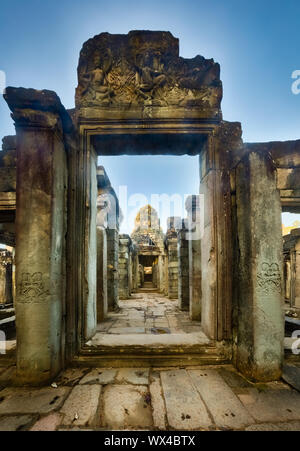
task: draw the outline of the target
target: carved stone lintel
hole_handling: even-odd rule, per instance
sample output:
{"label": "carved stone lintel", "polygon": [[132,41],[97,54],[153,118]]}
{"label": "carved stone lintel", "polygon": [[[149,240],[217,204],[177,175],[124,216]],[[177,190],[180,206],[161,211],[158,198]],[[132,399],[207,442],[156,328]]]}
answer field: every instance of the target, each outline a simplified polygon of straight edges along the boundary
{"label": "carved stone lintel", "polygon": [[222,84],[220,80],[220,66],[211,59],[208,60],[199,55],[192,59],[186,59],[179,57],[179,41],[168,32],[140,31],[132,31],[127,35],[112,35],[108,33],[103,33],[86,42],[81,51],[78,69],[78,86],[76,92],[76,108],[107,108],[115,107],[129,109],[145,108],[146,115],[148,109],[160,107],[193,108],[203,111],[203,115],[209,117],[220,117],[220,104],[222,97]]}

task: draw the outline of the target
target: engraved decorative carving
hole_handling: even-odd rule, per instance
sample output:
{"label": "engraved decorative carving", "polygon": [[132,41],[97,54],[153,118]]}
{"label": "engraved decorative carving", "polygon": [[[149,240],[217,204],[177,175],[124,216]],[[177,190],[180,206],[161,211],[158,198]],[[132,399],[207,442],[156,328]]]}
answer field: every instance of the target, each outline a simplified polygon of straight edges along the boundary
{"label": "engraved decorative carving", "polygon": [[76,108],[87,107],[118,107],[122,106],[128,108],[140,106],[147,107],[168,107],[172,106],[191,107],[214,110],[215,116],[219,114],[222,95],[222,85],[219,77],[220,69],[218,64],[201,56],[197,56],[192,59],[186,59],[179,57],[179,45],[177,39],[167,32],[133,31],[126,35],[112,35],[108,33],[103,33],[86,42],[81,52],[78,70],[78,87],[76,93]]}
{"label": "engraved decorative carving", "polygon": [[266,294],[277,292],[277,293],[281,293],[281,275],[278,263],[271,263],[271,264],[264,262],[261,266],[261,271],[257,274],[258,284],[259,288]]}
{"label": "engraved decorative carving", "polygon": [[45,285],[43,281],[43,273],[37,272],[32,274],[28,273],[22,273],[21,283],[18,290],[19,298],[19,302],[37,302],[40,298],[45,296],[49,294],[47,290],[45,289]]}

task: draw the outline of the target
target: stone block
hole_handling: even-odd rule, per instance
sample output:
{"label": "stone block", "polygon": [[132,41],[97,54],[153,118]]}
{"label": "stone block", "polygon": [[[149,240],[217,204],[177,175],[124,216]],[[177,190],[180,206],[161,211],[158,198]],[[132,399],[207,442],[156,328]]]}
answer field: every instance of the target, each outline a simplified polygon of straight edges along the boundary
{"label": "stone block", "polygon": [[206,408],[202,400],[196,390],[191,380],[185,370],[174,370],[170,371],[161,371],[161,381],[166,404],[168,422],[171,428],[177,430],[203,430],[212,428],[213,425]]}
{"label": "stone block", "polygon": [[67,426],[80,426],[85,427],[96,426],[97,424],[99,413],[99,401],[101,390],[101,385],[77,385],[72,391],[60,412],[63,416],[62,425]]}
{"label": "stone block", "polygon": [[148,391],[148,387],[135,385],[109,385],[104,390],[103,400],[104,404],[103,417],[103,426],[106,428],[111,428],[116,430],[120,429],[145,429],[152,428],[153,424],[151,407],[150,402],[150,395]]}
{"label": "stone block", "polygon": [[60,408],[67,396],[70,390],[68,387],[60,387],[56,389],[52,388],[31,389],[21,388],[7,388],[1,391],[0,415],[27,414],[35,413],[44,414],[50,413],[52,411]]}

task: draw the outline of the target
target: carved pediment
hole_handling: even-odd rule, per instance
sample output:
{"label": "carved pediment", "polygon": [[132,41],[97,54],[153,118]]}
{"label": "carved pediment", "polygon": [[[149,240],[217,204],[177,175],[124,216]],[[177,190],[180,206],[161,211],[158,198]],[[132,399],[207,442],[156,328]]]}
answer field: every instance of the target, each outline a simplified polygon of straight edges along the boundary
{"label": "carved pediment", "polygon": [[138,31],[132,31],[127,35],[112,35],[108,33],[103,33],[86,42],[81,51],[78,69],[78,86],[76,92],[76,108],[116,108],[135,109],[146,107],[172,107],[196,108],[208,113],[203,116],[212,117],[220,116],[220,104],[222,96],[222,84],[220,80],[220,66],[211,59],[208,60],[199,55],[192,59],[186,59],[179,57],[179,41],[168,32]]}

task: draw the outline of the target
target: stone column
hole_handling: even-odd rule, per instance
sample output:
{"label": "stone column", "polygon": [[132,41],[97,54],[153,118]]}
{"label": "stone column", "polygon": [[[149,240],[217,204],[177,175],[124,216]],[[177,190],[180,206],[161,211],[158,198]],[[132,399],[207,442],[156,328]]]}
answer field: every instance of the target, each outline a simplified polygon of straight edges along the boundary
{"label": "stone column", "polygon": [[17,199],[16,222],[16,297],[17,363],[17,376],[20,383],[43,384],[54,378],[61,369],[63,364],[64,340],[65,272],[66,201],[67,181],[67,163],[64,142],[64,129],[68,116],[56,94],[50,91],[39,91],[11,88],[7,88],[5,98],[13,113],[17,134]]}
{"label": "stone column", "polygon": [[291,231],[291,235],[295,240],[295,244],[292,252],[291,253],[291,265],[293,269],[292,274],[292,278],[291,282],[292,288],[292,293],[291,298],[292,302],[292,306],[300,310],[300,229],[296,229]]}
{"label": "stone column", "polygon": [[98,226],[97,229],[97,323],[102,322],[105,318],[107,314],[108,310],[107,295],[107,238],[106,231],[105,227]]}
{"label": "stone column", "polygon": [[168,255],[168,297],[171,299],[178,299],[178,257],[177,242],[178,244],[177,236],[177,232],[181,226],[181,218],[175,217],[170,217],[168,220],[167,241],[166,239]]}
{"label": "stone column", "polygon": [[119,275],[118,271],[119,265],[119,232],[117,228],[113,229],[108,228],[107,231],[107,293],[108,307],[108,311],[112,311],[116,308],[118,304],[119,288]]}
{"label": "stone column", "polygon": [[2,250],[4,251],[0,251],[0,304],[13,304],[13,256],[12,252],[6,250]]}
{"label": "stone column", "polygon": [[164,292],[165,296],[168,296],[169,279],[168,262],[168,255],[167,242],[166,245],[166,253],[167,253],[164,260]]}
{"label": "stone column", "polygon": [[299,239],[296,246],[296,272],[295,291],[295,307],[299,309],[300,309],[300,239]]}
{"label": "stone column", "polygon": [[157,287],[160,293],[162,293],[164,289],[164,271],[163,260],[163,256],[161,255],[158,256],[157,271]]}
{"label": "stone column", "polygon": [[130,275],[129,262],[129,257],[131,241],[130,236],[122,233],[119,237],[119,299],[124,300],[128,299],[130,295],[130,286],[129,279]]}
{"label": "stone column", "polygon": [[239,260],[236,264],[238,269],[238,309],[239,313],[237,319],[237,366],[240,371],[252,380],[265,381],[280,379],[283,356],[284,322],[283,307],[283,245],[281,223],[281,207],[280,194],[276,187],[276,174],[271,157],[267,153],[251,152],[238,164],[236,171],[237,229],[238,234]]}
{"label": "stone column", "polygon": [[139,288],[143,287],[144,281],[144,269],[142,265],[140,263],[139,266],[139,275],[138,284]]}
{"label": "stone column", "polygon": [[186,208],[188,215],[186,236],[188,241],[188,251],[189,283],[189,310],[191,319],[199,321],[202,319],[202,274],[205,270],[202,268],[201,251],[200,213],[200,197],[196,195],[187,197]]}
{"label": "stone column", "polygon": [[179,307],[181,310],[185,310],[189,311],[190,288],[189,281],[189,242],[187,239],[187,230],[185,226],[185,219],[182,222],[182,229],[178,231],[178,295]]}
{"label": "stone column", "polygon": [[5,304],[6,302],[6,265],[4,261],[3,255],[1,255],[1,254],[3,254],[1,251],[0,257],[0,304]]}

